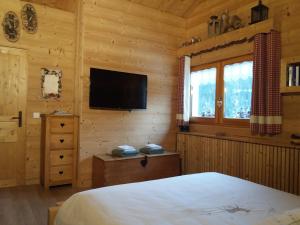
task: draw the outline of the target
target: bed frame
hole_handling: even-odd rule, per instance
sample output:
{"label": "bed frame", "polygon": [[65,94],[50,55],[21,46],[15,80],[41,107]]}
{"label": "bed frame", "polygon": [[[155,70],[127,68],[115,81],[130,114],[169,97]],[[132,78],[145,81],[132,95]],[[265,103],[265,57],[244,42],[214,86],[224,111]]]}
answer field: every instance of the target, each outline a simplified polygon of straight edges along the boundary
{"label": "bed frame", "polygon": [[58,211],[60,207],[63,203],[64,202],[58,202],[57,201],[56,206],[50,207],[48,209],[48,225],[54,225],[54,221]]}

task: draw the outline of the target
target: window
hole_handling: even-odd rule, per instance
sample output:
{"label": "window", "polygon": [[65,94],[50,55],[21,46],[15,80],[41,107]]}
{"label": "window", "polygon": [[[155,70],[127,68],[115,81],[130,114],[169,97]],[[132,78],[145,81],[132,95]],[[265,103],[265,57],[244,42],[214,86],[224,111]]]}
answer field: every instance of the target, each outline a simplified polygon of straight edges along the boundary
{"label": "window", "polygon": [[250,56],[241,57],[229,60],[223,61],[208,65],[200,66],[192,68],[191,77],[191,120],[193,121],[206,123],[231,124],[247,125],[249,123],[251,103],[253,68],[253,62]]}

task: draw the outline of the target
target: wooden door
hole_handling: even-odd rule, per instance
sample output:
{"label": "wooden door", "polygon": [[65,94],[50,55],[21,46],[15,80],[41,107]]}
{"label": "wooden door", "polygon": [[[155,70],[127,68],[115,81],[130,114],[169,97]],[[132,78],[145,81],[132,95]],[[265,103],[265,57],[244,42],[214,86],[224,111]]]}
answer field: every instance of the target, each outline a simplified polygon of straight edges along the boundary
{"label": "wooden door", "polygon": [[26,146],[25,139],[25,120],[27,89],[27,64],[26,53],[24,50],[2,47],[0,47],[0,187],[16,186],[24,184],[25,170],[25,150]]}

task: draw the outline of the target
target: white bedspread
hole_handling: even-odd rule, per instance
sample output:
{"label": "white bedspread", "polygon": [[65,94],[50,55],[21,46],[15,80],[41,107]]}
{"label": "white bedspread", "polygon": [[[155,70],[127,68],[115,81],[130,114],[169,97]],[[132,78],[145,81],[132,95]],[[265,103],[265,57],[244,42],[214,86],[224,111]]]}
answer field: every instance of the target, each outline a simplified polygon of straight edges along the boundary
{"label": "white bedspread", "polygon": [[56,225],[249,225],[255,224],[268,217],[276,213],[280,213],[300,206],[300,197],[256,184],[236,178],[216,173],[202,173],[159,180],[114,186],[96,189],[75,194],[65,202],[59,211],[56,220]]}

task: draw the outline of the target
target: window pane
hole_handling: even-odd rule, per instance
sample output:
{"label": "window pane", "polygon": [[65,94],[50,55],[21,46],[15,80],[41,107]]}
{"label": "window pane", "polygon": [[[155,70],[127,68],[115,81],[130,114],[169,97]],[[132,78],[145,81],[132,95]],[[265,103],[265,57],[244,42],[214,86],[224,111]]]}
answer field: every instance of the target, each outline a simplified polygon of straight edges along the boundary
{"label": "window pane", "polygon": [[209,68],[211,69],[207,69],[194,72],[191,73],[191,95],[192,117],[196,117],[213,118],[215,117],[215,107],[216,85],[216,68]]}
{"label": "window pane", "polygon": [[252,91],[253,61],[245,61],[245,62],[228,65],[224,66],[224,118],[235,119],[249,119],[250,117],[251,97]]}

